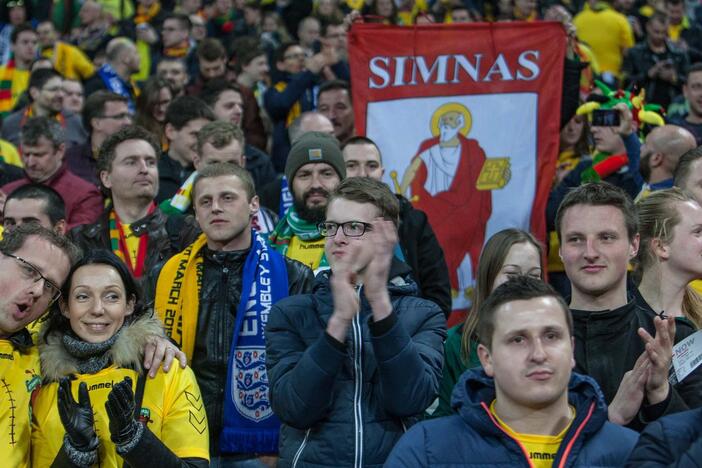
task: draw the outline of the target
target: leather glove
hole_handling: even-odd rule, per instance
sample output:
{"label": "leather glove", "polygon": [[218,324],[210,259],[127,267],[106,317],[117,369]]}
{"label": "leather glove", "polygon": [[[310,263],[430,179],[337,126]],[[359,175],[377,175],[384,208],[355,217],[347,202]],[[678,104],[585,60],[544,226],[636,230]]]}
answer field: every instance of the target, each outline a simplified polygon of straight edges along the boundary
{"label": "leather glove", "polygon": [[133,441],[138,432],[138,423],[134,418],[135,403],[132,388],[132,379],[126,376],[124,380],[114,385],[108,396],[105,406],[109,419],[109,427],[111,435],[111,440],[118,446],[127,444]]}
{"label": "leather glove", "polygon": [[79,386],[78,397],[78,402],[75,401],[71,392],[71,383],[69,378],[63,378],[59,383],[57,400],[59,415],[71,445],[77,450],[84,452],[89,452],[96,449],[99,443],[94,426],[94,418],[87,386],[85,382],[81,382]]}

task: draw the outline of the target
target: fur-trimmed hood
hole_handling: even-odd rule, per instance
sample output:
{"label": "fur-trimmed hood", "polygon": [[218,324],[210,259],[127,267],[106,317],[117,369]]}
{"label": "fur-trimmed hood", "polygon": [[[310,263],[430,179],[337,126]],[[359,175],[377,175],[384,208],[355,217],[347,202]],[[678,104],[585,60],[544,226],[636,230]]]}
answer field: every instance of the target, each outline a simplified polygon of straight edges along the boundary
{"label": "fur-trimmed hood", "polygon": [[[157,318],[144,316],[129,324],[125,324],[111,349],[107,352],[111,363],[119,367],[132,368],[141,373],[143,369],[143,359],[144,349],[153,336],[164,336],[163,326]],[[78,372],[78,362],[76,358],[70,355],[63,345],[61,333],[54,332],[45,339],[40,339],[39,350],[41,365],[41,372],[45,382],[55,382],[61,378]]]}

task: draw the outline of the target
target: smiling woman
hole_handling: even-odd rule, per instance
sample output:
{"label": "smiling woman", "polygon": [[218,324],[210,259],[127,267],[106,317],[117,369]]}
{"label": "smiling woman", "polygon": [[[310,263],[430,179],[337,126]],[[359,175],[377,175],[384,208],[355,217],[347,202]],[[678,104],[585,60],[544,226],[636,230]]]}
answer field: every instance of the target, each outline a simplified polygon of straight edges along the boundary
{"label": "smiling woman", "polygon": [[62,297],[53,309],[43,330],[40,351],[42,374],[46,382],[34,401],[32,429],[32,466],[77,466],[93,465],[98,458],[103,466],[146,466],[154,459],[162,460],[162,466],[208,466],[209,455],[207,424],[199,390],[192,371],[174,366],[168,371],[159,370],[155,378],[146,383],[142,371],[143,351],[150,337],[163,334],[160,323],[143,304],[138,286],[123,262],[110,251],[97,250],[90,253],[73,267],[62,290]]}

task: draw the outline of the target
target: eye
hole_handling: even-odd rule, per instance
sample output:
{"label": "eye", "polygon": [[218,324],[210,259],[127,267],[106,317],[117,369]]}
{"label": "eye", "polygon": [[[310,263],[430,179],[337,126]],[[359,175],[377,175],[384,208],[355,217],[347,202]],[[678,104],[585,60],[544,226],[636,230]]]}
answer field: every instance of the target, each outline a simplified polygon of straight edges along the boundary
{"label": "eye", "polygon": [[523,336],[515,336],[510,339],[510,341],[511,343],[520,344],[524,342],[525,340]]}
{"label": "eye", "polygon": [[88,295],[82,292],[79,292],[74,295],[74,298],[79,301],[83,301],[88,299]]}
{"label": "eye", "polygon": [[566,242],[571,243],[577,243],[582,241],[582,237],[578,236],[571,236],[566,239]]}
{"label": "eye", "polygon": [[116,293],[112,292],[107,294],[106,294],[105,298],[107,301],[114,302],[118,301],[120,299],[120,295]]}

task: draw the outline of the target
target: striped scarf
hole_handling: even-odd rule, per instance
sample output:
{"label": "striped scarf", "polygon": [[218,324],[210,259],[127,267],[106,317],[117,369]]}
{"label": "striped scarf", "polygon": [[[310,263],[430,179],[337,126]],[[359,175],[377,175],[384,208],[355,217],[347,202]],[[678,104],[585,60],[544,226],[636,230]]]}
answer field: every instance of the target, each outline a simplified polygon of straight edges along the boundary
{"label": "striped scarf", "polygon": [[0,69],[0,118],[4,119],[12,110],[13,105],[12,92],[12,85],[15,68],[15,60],[13,58],[8,61],[6,65]]}
{"label": "striped scarf", "polygon": [[[134,277],[139,278],[143,275],[148,239],[148,235],[146,233],[139,237],[139,245],[137,251],[137,258],[133,258],[128,249],[121,222],[114,209],[110,211],[108,224],[109,230],[111,250],[125,263]],[[152,201],[147,214],[152,214],[156,207]]]}
{"label": "striped scarf", "polygon": [[165,47],[163,53],[165,57],[178,58],[185,58],[189,51],[189,45],[187,41],[177,46],[171,47]]}
{"label": "striped scarf", "polygon": [[146,8],[141,5],[137,5],[137,11],[134,17],[134,23],[137,24],[148,23],[157,16],[161,9],[161,5],[160,2],[156,2],[147,8]]}

